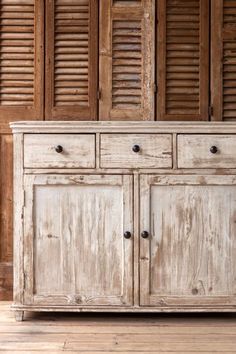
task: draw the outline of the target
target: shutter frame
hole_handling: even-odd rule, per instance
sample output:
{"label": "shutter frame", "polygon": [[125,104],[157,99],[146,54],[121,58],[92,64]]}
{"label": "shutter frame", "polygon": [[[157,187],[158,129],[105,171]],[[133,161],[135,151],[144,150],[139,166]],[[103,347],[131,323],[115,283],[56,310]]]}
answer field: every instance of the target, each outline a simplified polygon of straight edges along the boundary
{"label": "shutter frame", "polygon": [[[33,94],[32,104],[28,105],[16,105],[17,99],[14,105],[2,105],[0,100],[0,124],[2,128],[6,127],[10,121],[21,120],[42,120],[44,113],[43,109],[44,107],[44,0],[35,0],[31,3],[34,5],[33,18],[34,23],[33,40],[34,56],[32,68],[33,76],[33,81],[32,96]],[[8,3],[1,2],[1,7],[6,6],[15,6],[16,1],[12,1],[12,5],[9,0]],[[21,1],[21,4],[17,5],[17,7],[22,7],[22,11],[24,11],[24,6],[28,6],[29,2],[27,1]],[[24,60],[24,52],[19,50],[18,55],[22,53],[22,58],[20,55],[20,60]],[[22,78],[19,79],[23,86],[24,78],[24,74],[22,70]],[[14,20],[21,20],[21,12],[19,12],[19,18],[14,17]],[[28,49],[28,53],[30,53],[30,45],[24,45]],[[23,91],[20,91],[21,86],[19,86],[19,94],[23,96]],[[18,27],[25,27],[25,24],[19,24]],[[1,89],[4,89],[4,84],[1,84]],[[4,33],[4,26],[2,26],[2,33]],[[7,88],[11,87],[9,81]],[[12,25],[9,23],[9,30]],[[16,31],[16,38],[19,37]],[[23,64],[21,68],[26,68]],[[15,50],[17,53],[17,45]],[[19,98],[19,102],[23,100]],[[8,33],[15,33],[12,31]],[[9,18],[7,22],[10,22]],[[29,29],[28,33],[31,33]]]}
{"label": "shutter frame", "polygon": [[[236,12],[236,3],[234,2],[223,0],[214,0],[212,3],[211,14],[212,12],[212,21],[211,25],[212,31],[212,38],[211,49],[212,53],[211,60],[211,98],[214,109],[214,113],[211,119],[215,121],[230,120],[236,120],[236,114],[236,55],[229,51],[235,52],[236,48],[235,42],[236,34],[236,18],[235,13],[233,20],[229,23],[226,19],[227,15],[224,13],[224,9],[230,8],[230,3]],[[231,66],[234,67],[229,76],[227,66],[231,65]],[[235,94],[231,92],[235,90]],[[234,76],[233,78],[232,72]]]}
{"label": "shutter frame", "polygon": [[[60,106],[55,104],[55,55],[54,50],[55,40],[55,12],[56,0],[47,0],[46,5],[46,76],[45,80],[46,82],[45,89],[46,93],[45,102],[45,110],[46,120],[97,120],[97,102],[98,62],[98,16],[98,4],[96,0],[88,0],[89,7],[88,30],[88,78],[87,82],[88,88],[88,105],[83,105],[78,101],[75,100],[74,104],[70,103],[69,105],[60,102]],[[80,91],[79,80],[75,79],[75,89]],[[63,1],[59,1],[59,6],[69,5],[71,4],[64,4]],[[72,93],[69,98],[72,99],[73,95]],[[78,3],[77,6],[83,6]],[[79,27],[79,19],[77,25]],[[67,54],[70,54],[68,50]],[[69,82],[68,78],[66,81]]]}
{"label": "shutter frame", "polygon": [[[198,47],[199,57],[199,70],[197,71],[199,75],[199,88],[198,93],[199,97],[198,101],[198,112],[191,113],[192,108],[191,103],[191,98],[189,103],[181,109],[181,102],[184,98],[180,98],[173,99],[173,93],[167,92],[167,64],[167,60],[175,59],[174,55],[168,59],[166,54],[168,50],[167,41],[168,33],[167,24],[167,16],[175,14],[172,9],[168,14],[167,5],[168,0],[164,0],[157,3],[157,16],[158,20],[157,37],[157,78],[159,90],[157,96],[157,120],[173,121],[184,120],[182,121],[208,120],[209,94],[209,0],[198,0],[199,4],[199,18],[200,20],[198,24],[199,36],[199,43]],[[192,54],[192,65],[189,61],[189,70],[195,66],[194,61],[195,57]],[[181,8],[181,1],[179,2],[174,2],[173,6]],[[179,113],[170,113],[171,109],[171,104],[175,107],[179,107],[172,110]],[[180,81],[169,74],[169,81],[171,81],[170,76],[175,82]],[[196,92],[197,82],[193,84],[192,91]],[[176,92],[181,92],[180,87],[177,86]],[[169,70],[174,66],[174,64],[169,64]],[[184,65],[181,76],[184,74]],[[190,81],[194,81],[196,79],[187,79]],[[184,40],[179,42],[184,45]],[[182,92],[179,96],[185,96]],[[188,57],[186,56],[185,59],[187,63]],[[188,21],[182,19],[183,23]],[[181,30],[181,25],[177,28]],[[185,13],[183,11],[183,18]],[[177,101],[176,105],[173,104]],[[168,104],[169,106],[169,113],[168,110]],[[176,49],[172,49],[174,52]],[[186,51],[192,52],[186,49]],[[181,51],[182,49],[177,49]],[[178,101],[180,102],[178,106]]]}
{"label": "shutter frame", "polygon": [[[155,13],[153,0],[139,0],[135,1],[115,0],[100,1],[100,33],[99,64],[100,82],[101,98],[99,104],[99,120],[154,120],[154,86],[155,82],[154,67],[155,54],[154,49],[154,19]],[[126,60],[130,59],[132,43],[134,43],[134,48],[135,56],[132,65],[132,59],[129,64],[124,64]],[[126,25],[133,34],[133,39],[131,34],[126,39],[125,30]],[[121,56],[114,57],[114,46]],[[139,57],[141,62],[135,65],[135,59],[137,63]],[[140,40],[141,49],[137,49]],[[120,72],[120,78],[115,74]],[[127,48],[122,50],[122,46]],[[141,76],[141,84],[139,81]]]}

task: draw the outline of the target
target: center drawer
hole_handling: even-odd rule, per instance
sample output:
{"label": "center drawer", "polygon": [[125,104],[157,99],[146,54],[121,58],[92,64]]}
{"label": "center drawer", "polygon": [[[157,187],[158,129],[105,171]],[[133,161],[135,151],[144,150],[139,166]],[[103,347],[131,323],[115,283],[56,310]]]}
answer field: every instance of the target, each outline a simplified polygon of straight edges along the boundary
{"label": "center drawer", "polygon": [[101,168],[172,168],[172,134],[102,134],[100,144],[100,155],[101,159],[100,162]]}
{"label": "center drawer", "polygon": [[95,168],[95,135],[85,134],[24,134],[24,167],[27,168]]}

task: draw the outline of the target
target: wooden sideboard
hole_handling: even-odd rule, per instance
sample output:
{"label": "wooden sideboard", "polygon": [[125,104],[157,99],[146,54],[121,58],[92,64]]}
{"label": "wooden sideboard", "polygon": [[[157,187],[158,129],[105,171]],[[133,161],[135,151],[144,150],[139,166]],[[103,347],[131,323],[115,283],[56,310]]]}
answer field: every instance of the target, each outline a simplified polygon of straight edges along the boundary
{"label": "wooden sideboard", "polygon": [[17,320],[22,320],[24,311],[54,311],[167,312],[236,311],[236,123],[86,122],[18,122],[10,124],[14,134],[14,306]]}

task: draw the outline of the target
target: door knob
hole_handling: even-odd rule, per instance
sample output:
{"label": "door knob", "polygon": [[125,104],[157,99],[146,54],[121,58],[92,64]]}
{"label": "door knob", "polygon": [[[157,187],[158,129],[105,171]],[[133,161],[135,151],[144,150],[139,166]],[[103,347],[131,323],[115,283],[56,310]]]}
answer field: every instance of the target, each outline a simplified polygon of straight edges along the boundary
{"label": "door knob", "polygon": [[127,231],[124,233],[124,237],[127,239],[130,239],[131,237],[131,232]]}
{"label": "door knob", "polygon": [[59,145],[55,147],[55,151],[58,153],[62,153],[63,151],[63,147],[60,145]]}
{"label": "door knob", "polygon": [[145,239],[149,237],[149,233],[147,231],[143,231],[141,234],[141,237]]}
{"label": "door knob", "polygon": [[210,151],[212,154],[216,154],[218,152],[218,148],[216,146],[212,146],[210,149]]}

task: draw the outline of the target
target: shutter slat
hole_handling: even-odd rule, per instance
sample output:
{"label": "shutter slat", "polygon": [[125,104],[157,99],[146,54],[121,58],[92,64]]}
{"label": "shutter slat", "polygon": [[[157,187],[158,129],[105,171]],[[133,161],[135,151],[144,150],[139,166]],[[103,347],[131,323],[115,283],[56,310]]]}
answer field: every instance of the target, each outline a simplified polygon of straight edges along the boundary
{"label": "shutter slat", "polygon": [[158,3],[158,15],[159,23],[157,36],[158,38],[158,85],[157,110],[158,112],[157,119],[164,120],[208,120],[208,102],[209,98],[208,89],[209,76],[208,67],[208,48],[209,42],[208,35],[209,13],[209,2],[205,0],[186,1],[182,0],[166,0]]}
{"label": "shutter slat", "polygon": [[101,37],[100,58],[100,85],[101,89],[100,112],[100,120],[154,120],[154,11],[154,1],[150,0],[134,1],[110,0],[105,4],[101,3],[100,33]]}
{"label": "shutter slat", "polygon": [[[32,0],[2,0],[0,7],[0,18],[1,22],[0,35],[0,117],[1,121],[7,121],[17,119],[43,119],[43,52],[42,48],[43,40],[43,2]],[[34,20],[37,15],[37,21]]]}
{"label": "shutter slat", "polygon": [[96,119],[96,96],[97,76],[96,72],[97,60],[97,31],[96,27],[97,19],[97,4],[95,0],[53,0],[47,7],[47,27],[48,25],[47,38],[48,57],[47,60],[47,71],[49,74],[46,78],[46,119],[83,119],[85,120]]}

